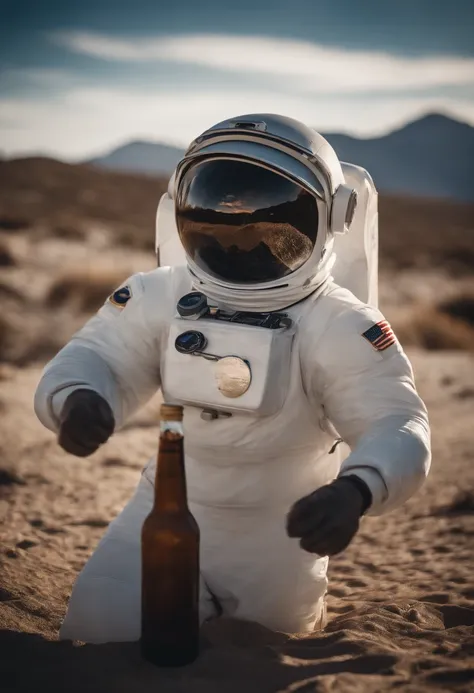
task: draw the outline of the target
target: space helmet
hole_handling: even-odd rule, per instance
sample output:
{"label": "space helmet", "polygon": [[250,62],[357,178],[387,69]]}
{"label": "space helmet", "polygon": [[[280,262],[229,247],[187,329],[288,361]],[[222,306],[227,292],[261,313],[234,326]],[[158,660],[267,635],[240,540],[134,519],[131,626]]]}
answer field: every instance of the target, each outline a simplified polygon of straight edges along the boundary
{"label": "space helmet", "polygon": [[169,195],[173,201],[177,229],[195,287],[216,303],[242,310],[279,310],[303,299],[323,285],[330,275],[333,259],[332,248],[335,234],[347,233],[355,212],[357,197],[355,190],[346,185],[338,157],[328,142],[317,132],[294,119],[274,114],[251,114],[225,120],[208,129],[192,142],[177,167],[169,186]]}

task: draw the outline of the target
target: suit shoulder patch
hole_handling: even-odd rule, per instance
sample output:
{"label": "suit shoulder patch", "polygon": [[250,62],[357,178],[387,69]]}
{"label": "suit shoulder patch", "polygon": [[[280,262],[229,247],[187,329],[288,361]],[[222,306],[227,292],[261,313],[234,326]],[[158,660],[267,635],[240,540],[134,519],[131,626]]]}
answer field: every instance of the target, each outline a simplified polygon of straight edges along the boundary
{"label": "suit shoulder patch", "polygon": [[372,325],[369,329],[362,333],[362,335],[372,346],[376,351],[384,351],[396,342],[396,337],[390,325],[387,320],[384,319]]}
{"label": "suit shoulder patch", "polygon": [[110,296],[108,300],[111,304],[120,309],[123,309],[132,297],[132,293],[131,289],[129,285],[124,286],[119,288]]}

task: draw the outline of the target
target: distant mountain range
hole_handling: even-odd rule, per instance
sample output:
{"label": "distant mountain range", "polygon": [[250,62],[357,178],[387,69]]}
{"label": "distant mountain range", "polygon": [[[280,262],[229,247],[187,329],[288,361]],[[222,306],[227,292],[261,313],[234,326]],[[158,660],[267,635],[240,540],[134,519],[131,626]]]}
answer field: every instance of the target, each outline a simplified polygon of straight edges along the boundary
{"label": "distant mountain range", "polygon": [[[474,127],[443,115],[434,113],[425,116],[381,137],[369,139],[361,139],[337,133],[322,133],[332,145],[341,160],[363,166],[369,171],[380,191],[431,197],[442,197],[468,201],[474,201]],[[135,141],[124,145],[87,163],[108,169],[162,176],[171,174],[183,153],[182,149],[155,142]]]}
{"label": "distant mountain range", "polygon": [[146,141],[132,141],[104,155],[85,162],[104,168],[117,171],[141,173],[160,176],[165,175],[171,175],[184,152],[183,149],[156,142]]}

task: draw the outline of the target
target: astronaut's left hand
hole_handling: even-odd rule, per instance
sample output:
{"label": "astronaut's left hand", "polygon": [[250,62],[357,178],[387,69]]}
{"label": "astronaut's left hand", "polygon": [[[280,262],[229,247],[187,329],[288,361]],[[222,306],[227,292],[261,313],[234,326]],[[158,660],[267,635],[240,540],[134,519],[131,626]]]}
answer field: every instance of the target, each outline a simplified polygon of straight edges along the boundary
{"label": "astronaut's left hand", "polygon": [[309,552],[324,556],[336,555],[346,549],[358,531],[360,518],[372,503],[372,495],[367,485],[360,478],[353,475],[348,475],[339,478],[327,485],[302,498],[294,504],[287,516],[287,532],[290,537],[300,538],[300,547]]}

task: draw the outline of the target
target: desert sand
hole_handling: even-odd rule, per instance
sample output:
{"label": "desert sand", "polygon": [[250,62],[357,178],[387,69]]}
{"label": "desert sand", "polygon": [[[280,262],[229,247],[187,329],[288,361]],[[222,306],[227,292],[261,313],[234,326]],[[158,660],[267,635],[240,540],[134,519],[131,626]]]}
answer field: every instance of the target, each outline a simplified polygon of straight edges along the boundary
{"label": "desert sand", "polygon": [[56,641],[73,581],[111,519],[120,511],[134,488],[146,459],[157,450],[158,395],[95,455],[83,460],[65,454],[33,415],[32,398],[43,365],[120,281],[132,272],[153,268],[153,214],[163,182],[38,161],[0,165],[0,260],[0,358],[0,690],[7,692],[159,692],[207,693],[374,692],[474,691],[474,346],[473,308],[474,208],[449,203],[381,198],[381,305],[403,340],[414,367],[418,387],[428,406],[433,430],[433,467],[425,487],[401,509],[380,518],[364,518],[359,534],[346,552],[330,561],[327,628],[311,636],[271,632],[255,623],[220,619],[203,626],[201,657],[184,670],[159,670],[141,661],[136,643],[93,645]]}

